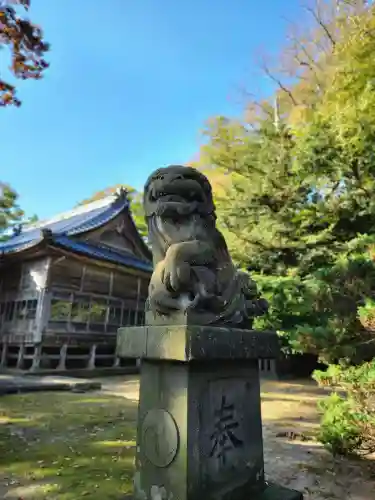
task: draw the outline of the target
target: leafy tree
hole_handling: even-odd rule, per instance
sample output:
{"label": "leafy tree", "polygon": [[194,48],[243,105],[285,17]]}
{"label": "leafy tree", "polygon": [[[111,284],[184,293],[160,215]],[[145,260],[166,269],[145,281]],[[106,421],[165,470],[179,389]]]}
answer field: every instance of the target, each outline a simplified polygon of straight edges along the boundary
{"label": "leafy tree", "polygon": [[17,203],[18,195],[11,187],[4,183],[0,183],[0,239],[5,239],[7,230],[13,228],[22,222],[24,216],[24,212],[20,208]]}
{"label": "leafy tree", "polygon": [[325,221],[331,248],[335,246],[336,253],[341,252],[339,269],[331,282],[341,283],[338,277],[344,278],[341,296],[346,290],[346,318],[352,318],[350,323],[343,325],[347,336],[352,335],[352,351],[359,336],[364,342],[367,359],[372,357],[375,340],[371,320],[375,314],[374,299],[374,256],[373,251],[375,223],[374,175],[375,171],[375,160],[373,149],[375,134],[375,92],[372,84],[375,74],[372,62],[372,55],[375,44],[374,36],[375,18],[374,9],[371,5],[368,9],[351,17],[351,28],[346,37],[336,44],[327,73],[327,87],[307,127],[298,131],[299,145],[295,157],[303,178],[313,177],[319,179],[319,186],[323,194],[317,217]]}
{"label": "leafy tree", "polygon": [[[225,194],[216,197],[220,224],[231,237],[227,239],[235,258],[242,267],[251,269],[271,304],[270,313],[258,321],[259,325],[277,329],[294,349],[316,353],[328,362],[340,359],[351,362],[373,357],[375,341],[371,324],[375,271],[373,252],[375,223],[373,154],[374,132],[374,101],[372,66],[374,15],[372,6],[364,10],[363,5],[348,16],[339,37],[331,41],[331,47],[314,60],[324,63],[319,99],[310,104],[303,123],[290,123],[289,119],[298,103],[295,97],[277,121],[269,103],[262,103],[261,113],[251,115],[251,121],[236,121],[221,117],[211,122],[207,131],[209,139],[201,154],[202,163],[230,175]],[[278,89],[288,95],[299,94],[301,79],[290,89]],[[334,26],[344,21],[342,16]]]}
{"label": "leafy tree", "polygon": [[[271,80],[276,87],[276,97],[279,117],[284,120],[290,125],[300,125],[308,122],[312,112],[326,90],[330,86],[328,67],[332,66],[332,60],[338,44],[347,39],[352,31],[353,19],[367,15],[371,2],[364,0],[306,0],[302,5],[302,13],[306,14],[298,26],[291,22],[287,35],[287,40],[280,53],[273,58],[263,54],[259,59],[259,65],[264,74]],[[274,114],[274,110],[270,109],[267,102],[258,102],[251,99],[246,108],[256,114]]]}
{"label": "leafy tree", "polygon": [[[8,46],[11,52],[11,71],[16,78],[23,79],[40,79],[48,64],[45,59],[45,55],[49,48],[49,44],[43,40],[43,33],[40,27],[37,26],[19,15],[19,9],[20,7],[28,11],[30,7],[30,0],[0,0],[0,49]],[[16,91],[15,86],[0,78],[0,106],[13,105],[19,106],[21,102],[16,96]]]}
{"label": "leafy tree", "polygon": [[138,192],[134,190],[130,195],[131,201],[131,210],[133,219],[141,236],[146,239],[148,232],[147,225],[145,221],[144,215],[143,202],[143,193]]}

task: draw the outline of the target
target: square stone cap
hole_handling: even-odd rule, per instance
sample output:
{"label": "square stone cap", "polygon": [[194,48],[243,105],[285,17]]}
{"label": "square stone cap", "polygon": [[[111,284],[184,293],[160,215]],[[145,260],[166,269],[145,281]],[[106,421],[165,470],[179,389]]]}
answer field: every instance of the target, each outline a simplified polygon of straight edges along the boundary
{"label": "square stone cap", "polygon": [[117,355],[121,358],[135,358],[158,359],[187,362],[195,360],[223,359],[232,360],[258,359],[263,358],[270,359],[278,357],[280,349],[278,335],[273,332],[209,326],[179,325],[160,326],[153,325],[149,326],[127,327],[118,329],[117,342]]}

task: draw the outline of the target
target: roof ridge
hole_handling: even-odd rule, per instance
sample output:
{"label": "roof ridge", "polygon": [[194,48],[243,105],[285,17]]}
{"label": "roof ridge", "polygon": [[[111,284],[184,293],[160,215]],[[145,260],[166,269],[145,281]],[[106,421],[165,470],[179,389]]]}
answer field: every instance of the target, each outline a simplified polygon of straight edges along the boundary
{"label": "roof ridge", "polygon": [[117,193],[114,193],[105,197],[83,205],[79,205],[68,211],[62,212],[50,218],[38,221],[33,224],[28,225],[24,225],[22,229],[22,233],[38,229],[42,229],[42,228],[54,223],[67,219],[69,219],[77,215],[84,214],[99,208],[107,206],[116,201],[118,197]]}

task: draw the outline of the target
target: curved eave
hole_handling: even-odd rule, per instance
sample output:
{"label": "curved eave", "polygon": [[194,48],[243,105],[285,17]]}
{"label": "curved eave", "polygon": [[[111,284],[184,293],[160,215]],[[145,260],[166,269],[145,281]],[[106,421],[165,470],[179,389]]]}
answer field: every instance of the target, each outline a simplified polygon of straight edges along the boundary
{"label": "curved eave", "polygon": [[121,254],[107,249],[100,246],[96,246],[73,240],[66,236],[53,236],[48,239],[44,239],[24,246],[16,250],[0,254],[0,263],[3,257],[11,259],[17,257],[23,252],[26,256],[30,250],[33,254],[42,249],[47,250],[47,248],[72,255],[73,256],[82,257],[88,261],[100,261],[104,263],[124,269],[135,271],[147,275],[152,275],[153,267],[150,262],[144,261],[130,255]]}
{"label": "curved eave", "polygon": [[22,245],[15,245],[14,247],[10,246],[3,248],[0,247],[0,256],[2,256],[21,253],[24,251],[31,249],[31,248],[39,246],[44,240],[43,236],[41,235],[42,236],[38,239],[34,239],[30,241],[26,242]]}
{"label": "curved eave", "polygon": [[129,268],[149,274],[151,274],[153,270],[153,266],[150,262],[144,261],[133,256],[129,255],[125,255],[115,251],[109,250],[103,247],[90,244],[80,241],[72,240],[68,237],[64,236],[57,236],[50,242],[50,246],[63,249],[73,253],[82,255],[91,259],[103,261],[118,265],[125,268]]}

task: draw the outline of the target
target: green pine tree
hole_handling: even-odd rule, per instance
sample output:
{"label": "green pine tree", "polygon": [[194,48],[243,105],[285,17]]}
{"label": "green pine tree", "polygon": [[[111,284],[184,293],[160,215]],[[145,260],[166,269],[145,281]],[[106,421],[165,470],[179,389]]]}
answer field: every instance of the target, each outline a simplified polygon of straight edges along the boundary
{"label": "green pine tree", "polygon": [[[350,362],[373,357],[375,341],[371,324],[375,276],[374,257],[375,230],[374,181],[375,93],[372,85],[374,68],[372,61],[375,21],[372,7],[352,14],[338,39],[333,42],[328,56],[324,57],[324,76],[318,101],[310,104],[299,116],[306,119],[291,123],[289,119],[300,104],[290,105],[278,123],[274,121],[269,105],[263,105],[264,112],[253,117],[249,124],[222,118],[212,121],[208,130],[209,140],[203,151],[204,163],[231,175],[226,194],[216,198],[220,224],[227,235],[232,254],[240,265],[251,270],[271,305],[269,314],[257,322],[259,326],[277,329],[291,348],[319,354],[325,361],[344,360]],[[299,94],[299,81],[290,91]]]}

